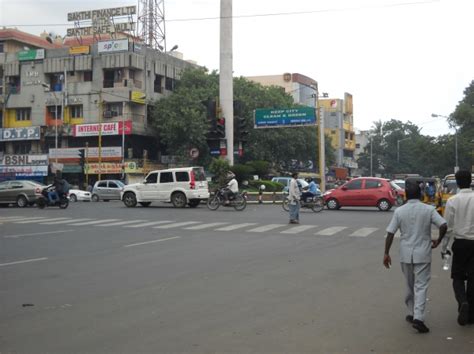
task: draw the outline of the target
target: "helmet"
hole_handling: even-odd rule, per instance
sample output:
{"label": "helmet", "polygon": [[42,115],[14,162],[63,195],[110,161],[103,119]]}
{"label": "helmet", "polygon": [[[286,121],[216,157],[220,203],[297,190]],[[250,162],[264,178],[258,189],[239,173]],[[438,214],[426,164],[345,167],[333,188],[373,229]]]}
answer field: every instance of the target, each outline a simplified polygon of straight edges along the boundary
{"label": "helmet", "polygon": [[227,176],[226,176],[229,180],[235,178],[235,174],[231,171],[230,170],[227,174]]}

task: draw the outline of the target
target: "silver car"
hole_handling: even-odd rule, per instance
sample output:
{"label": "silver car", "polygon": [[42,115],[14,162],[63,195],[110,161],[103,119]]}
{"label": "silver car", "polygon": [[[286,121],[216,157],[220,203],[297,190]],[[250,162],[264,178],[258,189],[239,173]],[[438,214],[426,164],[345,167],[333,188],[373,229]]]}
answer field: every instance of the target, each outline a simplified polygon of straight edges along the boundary
{"label": "silver car", "polygon": [[25,180],[14,180],[10,181],[5,181],[0,183],[0,205],[4,206],[8,206],[10,204],[15,204],[19,207],[25,207],[28,205],[33,205],[36,201],[39,196],[41,196],[41,191],[44,186],[43,184],[35,181]]}
{"label": "silver car", "polygon": [[119,180],[102,180],[96,182],[93,187],[92,192],[92,201],[97,202],[101,200],[105,201],[114,200],[120,200],[121,198],[120,196],[122,191],[125,186],[123,182]]}

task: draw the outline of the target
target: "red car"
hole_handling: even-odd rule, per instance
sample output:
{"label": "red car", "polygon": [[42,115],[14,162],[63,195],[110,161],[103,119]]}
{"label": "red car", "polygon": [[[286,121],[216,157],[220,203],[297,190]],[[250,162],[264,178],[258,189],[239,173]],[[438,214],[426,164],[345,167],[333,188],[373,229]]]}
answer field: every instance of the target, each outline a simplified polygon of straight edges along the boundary
{"label": "red car", "polygon": [[323,196],[328,209],[335,210],[339,209],[343,206],[376,206],[382,211],[386,211],[390,210],[392,206],[397,204],[397,193],[396,188],[392,185],[390,181],[382,178],[370,177],[361,177],[352,179],[336,189],[328,190]]}

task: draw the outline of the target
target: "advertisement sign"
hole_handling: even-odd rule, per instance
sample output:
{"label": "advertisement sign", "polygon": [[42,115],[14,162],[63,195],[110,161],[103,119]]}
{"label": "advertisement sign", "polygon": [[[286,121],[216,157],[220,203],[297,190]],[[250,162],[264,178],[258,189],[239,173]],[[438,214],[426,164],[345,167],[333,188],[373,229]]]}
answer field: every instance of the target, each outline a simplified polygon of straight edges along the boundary
{"label": "advertisement sign", "polygon": [[136,14],[136,6],[132,6],[116,7],[114,8],[100,9],[83,11],[70,13],[67,13],[68,21],[81,21],[90,20],[105,19],[115,17],[127,16]]}
{"label": "advertisement sign", "polygon": [[0,166],[0,174],[14,173],[17,177],[40,176],[47,176],[48,174],[48,166]]}
{"label": "advertisement sign", "polygon": [[21,61],[25,61],[30,60],[28,61],[35,60],[44,59],[45,55],[45,50],[43,49],[32,49],[30,50],[26,50],[18,52],[18,60]]}
{"label": "advertisement sign", "polygon": [[[101,135],[123,135],[121,134],[130,135],[132,132],[132,121],[125,121],[124,124],[121,120],[120,122],[102,123],[101,126]],[[80,124],[73,126],[73,136],[78,137],[98,136],[99,134],[100,124]],[[125,127],[125,130],[122,128]]]}
{"label": "advertisement sign", "polygon": [[30,126],[32,127],[14,128],[6,128],[0,129],[0,141],[4,141],[27,140],[39,140],[41,131],[39,126]]}
{"label": "advertisement sign", "polygon": [[117,174],[122,173],[122,164],[120,163],[101,163],[100,165],[97,163],[92,163],[88,164],[85,164],[84,169],[85,173],[90,174]]}
{"label": "advertisement sign", "polygon": [[[87,148],[83,147],[77,147],[75,148],[71,148],[49,149],[49,156],[50,160],[55,159],[59,159],[63,161],[68,160],[79,160],[80,156],[80,150],[85,149],[85,157],[89,159],[98,159],[99,153],[99,147],[91,147]],[[118,147],[101,147],[101,158],[105,160],[108,159],[118,159],[122,157],[122,149],[119,145]]]}
{"label": "advertisement sign", "polygon": [[48,155],[4,155],[0,161],[0,174],[14,174],[18,177],[19,176],[25,177],[32,176],[47,176],[48,172]]}
{"label": "advertisement sign", "polygon": [[145,104],[146,94],[142,92],[138,91],[131,91],[131,101],[135,103],[141,104]]}
{"label": "advertisement sign", "polygon": [[128,39],[121,39],[119,40],[99,41],[98,44],[98,52],[101,53],[106,53],[122,51],[128,51],[128,46],[129,44]]}
{"label": "advertisement sign", "polygon": [[254,112],[254,128],[265,128],[284,127],[293,126],[316,125],[316,118],[315,109],[312,107],[297,107],[299,108],[277,109],[256,109]]}
{"label": "advertisement sign", "polygon": [[141,174],[144,172],[143,167],[143,161],[126,161],[125,164],[125,173],[130,174]]}
{"label": "advertisement sign", "polygon": [[[118,32],[135,31],[135,24],[133,21],[133,15],[135,15],[137,11],[136,6],[126,6],[120,7],[84,11],[68,13],[68,21],[75,21],[75,28],[67,28],[67,36],[85,36]],[[121,18],[126,20],[123,22],[116,22]],[[86,25],[85,27],[80,27],[81,24]]]}
{"label": "advertisement sign", "polygon": [[69,54],[73,55],[84,54],[89,54],[90,52],[90,47],[88,46],[76,46],[74,47],[70,47],[69,50]]}

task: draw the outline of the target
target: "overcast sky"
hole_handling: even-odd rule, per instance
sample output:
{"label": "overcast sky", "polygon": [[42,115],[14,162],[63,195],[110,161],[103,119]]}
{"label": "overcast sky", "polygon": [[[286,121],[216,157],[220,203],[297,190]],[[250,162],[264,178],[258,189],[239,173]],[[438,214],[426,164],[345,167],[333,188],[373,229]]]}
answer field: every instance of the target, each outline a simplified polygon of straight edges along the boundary
{"label": "overcast sky", "polygon": [[[328,92],[331,98],[342,98],[345,91],[354,95],[354,123],[356,128],[369,130],[374,121],[395,119],[416,123],[425,135],[447,134],[449,130],[444,118],[431,118],[431,113],[449,116],[463,97],[463,91],[474,78],[474,47],[472,43],[472,17],[474,13],[474,0],[233,0],[233,44],[234,76],[278,75],[288,72],[306,75],[318,81],[321,92]],[[192,59],[211,70],[219,68],[219,26],[220,0],[165,0],[167,48],[177,44],[185,59]],[[67,27],[67,13],[71,12],[119,6],[136,5],[138,1],[94,0],[0,0],[0,26],[16,25],[19,29],[37,34],[45,30],[64,35]]]}

